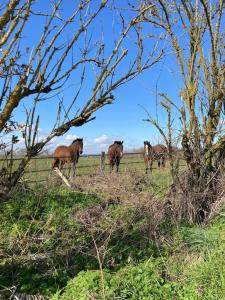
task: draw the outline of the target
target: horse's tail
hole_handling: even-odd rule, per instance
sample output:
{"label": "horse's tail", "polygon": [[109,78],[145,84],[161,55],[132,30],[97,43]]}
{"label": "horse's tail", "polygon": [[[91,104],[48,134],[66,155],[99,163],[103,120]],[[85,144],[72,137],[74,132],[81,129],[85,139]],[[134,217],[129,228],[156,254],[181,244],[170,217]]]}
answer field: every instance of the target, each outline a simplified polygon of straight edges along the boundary
{"label": "horse's tail", "polygon": [[59,162],[61,161],[57,158],[54,158],[54,160],[52,164],[52,169],[56,168],[54,167],[59,167]]}

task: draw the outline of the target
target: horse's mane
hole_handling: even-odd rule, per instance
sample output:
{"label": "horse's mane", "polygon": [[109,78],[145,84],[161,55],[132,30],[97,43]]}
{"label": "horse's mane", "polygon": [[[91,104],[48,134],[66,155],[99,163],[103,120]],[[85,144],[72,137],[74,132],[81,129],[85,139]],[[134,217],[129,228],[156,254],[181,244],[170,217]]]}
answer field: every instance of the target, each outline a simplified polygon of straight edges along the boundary
{"label": "horse's mane", "polygon": [[122,145],[123,143],[123,141],[114,141],[114,144],[117,144]]}
{"label": "horse's mane", "polygon": [[80,142],[84,141],[83,140],[83,138],[75,138],[77,139],[73,140],[72,144],[74,144],[74,143],[79,141]]}

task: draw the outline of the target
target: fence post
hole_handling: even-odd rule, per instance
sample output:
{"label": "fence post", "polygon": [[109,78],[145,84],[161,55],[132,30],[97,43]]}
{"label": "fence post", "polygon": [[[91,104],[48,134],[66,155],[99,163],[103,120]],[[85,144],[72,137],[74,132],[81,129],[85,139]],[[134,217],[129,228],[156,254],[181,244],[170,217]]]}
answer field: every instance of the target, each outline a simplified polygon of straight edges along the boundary
{"label": "fence post", "polygon": [[100,170],[103,171],[104,171],[105,167],[105,152],[101,152],[100,161]]}
{"label": "fence post", "polygon": [[68,180],[59,169],[57,166],[55,169],[54,167],[54,171],[60,176],[67,186],[71,188],[71,185],[69,181]]}

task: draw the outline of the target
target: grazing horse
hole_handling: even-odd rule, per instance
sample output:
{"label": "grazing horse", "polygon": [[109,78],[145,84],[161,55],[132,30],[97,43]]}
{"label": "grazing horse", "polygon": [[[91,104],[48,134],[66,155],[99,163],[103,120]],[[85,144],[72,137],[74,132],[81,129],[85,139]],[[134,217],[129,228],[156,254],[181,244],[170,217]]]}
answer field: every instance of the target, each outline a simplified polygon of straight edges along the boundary
{"label": "grazing horse", "polygon": [[116,166],[116,171],[118,172],[120,161],[122,157],[123,153],[123,141],[114,141],[114,143],[113,144],[109,146],[108,151],[108,158],[110,163],[111,169],[112,171],[115,164]]}
{"label": "grazing horse", "polygon": [[[78,164],[79,157],[83,152],[83,138],[78,138],[74,140],[70,146],[66,146],[62,145],[63,146],[58,146],[55,150],[53,155],[54,159],[52,166],[53,170],[56,166],[57,167],[62,169],[65,163],[73,163],[73,177],[75,174],[75,169],[77,162]],[[71,166],[70,164],[69,172],[70,174],[70,170]]]}
{"label": "grazing horse", "polygon": [[152,172],[152,165],[154,160],[157,160],[158,162],[158,167],[160,168],[161,164],[164,168],[165,166],[165,162],[168,151],[167,152],[167,147],[161,144],[156,144],[158,145],[152,146],[149,141],[144,141],[144,159],[146,168],[146,172],[147,174],[149,168]]}

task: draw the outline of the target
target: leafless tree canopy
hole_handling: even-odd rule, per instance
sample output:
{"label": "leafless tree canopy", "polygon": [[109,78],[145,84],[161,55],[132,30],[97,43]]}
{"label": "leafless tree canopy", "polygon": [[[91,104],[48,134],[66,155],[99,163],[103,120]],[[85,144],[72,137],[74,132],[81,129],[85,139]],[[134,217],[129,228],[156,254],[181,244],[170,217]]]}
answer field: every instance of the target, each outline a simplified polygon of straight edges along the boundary
{"label": "leafless tree canopy", "polygon": [[[150,7],[147,5],[137,10],[133,10],[129,7],[122,7],[120,2],[104,0],[100,1],[92,0],[79,1],[68,8],[68,1],[58,0],[49,2],[29,0],[9,0],[0,5],[0,75],[1,79],[0,92],[0,131],[2,139],[8,133],[18,129],[22,130],[27,150],[25,156],[17,170],[7,178],[8,183],[4,182],[5,186],[12,186],[17,182],[30,158],[38,154],[53,137],[62,135],[73,126],[80,126],[94,119],[92,114],[102,107],[113,102],[114,98],[113,92],[120,86],[131,80],[140,73],[149,68],[159,60],[162,55],[161,49],[148,40],[148,48],[144,49],[145,38],[142,33],[142,26],[143,16]],[[38,106],[44,101],[48,102],[48,109],[58,103],[58,112],[55,117],[55,122],[49,135],[41,141],[37,141],[37,131],[43,118],[39,114]],[[17,107],[26,109],[26,116],[24,124],[19,124],[14,116]],[[111,18],[112,34],[111,39],[105,37],[104,23],[107,18]],[[71,87],[71,98],[64,100],[63,91]],[[10,144],[14,144],[19,140],[15,134]],[[0,144],[3,149],[6,145],[6,140]]]}
{"label": "leafless tree canopy", "polygon": [[[166,108],[168,115],[168,128],[169,136],[171,133],[171,110],[175,109],[181,121],[181,137],[184,156],[188,166],[189,174],[189,188],[194,190],[194,192],[207,194],[208,189],[211,189],[211,194],[216,194],[216,185],[213,187],[212,174],[214,179],[218,168],[218,158],[224,158],[225,137],[224,130],[225,72],[224,49],[225,22],[224,11],[225,5],[223,0],[214,1],[200,0],[193,1],[191,0],[180,1],[174,0],[168,1],[161,0],[157,1],[142,1],[142,8],[152,4],[152,10],[144,13],[144,18],[146,22],[159,28],[165,33],[168,44],[168,48],[172,54],[176,63],[175,71],[179,74],[180,82],[180,90],[176,92],[179,96],[179,100],[170,98],[164,90],[160,95],[162,99],[162,104]],[[167,138],[159,124],[151,117],[147,119],[156,126],[165,139]]]}
{"label": "leafless tree canopy", "polygon": [[[151,23],[160,28],[166,33],[169,47],[174,53],[182,82],[179,93],[180,97],[180,103],[179,103],[165,94],[159,94],[165,102],[179,111],[182,123],[183,141],[183,146],[189,148],[187,151],[191,151],[191,144],[192,136],[197,141],[205,148],[209,150],[208,155],[215,152],[220,146],[224,144],[224,138],[216,139],[221,128],[221,119],[223,119],[224,113],[223,105],[225,94],[224,86],[225,74],[224,49],[224,36],[225,32],[224,23],[224,1],[219,0],[212,3],[204,0],[194,1],[151,1],[156,14],[145,13],[145,18],[147,22]],[[151,4],[149,1],[144,1],[143,6]]]}

